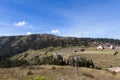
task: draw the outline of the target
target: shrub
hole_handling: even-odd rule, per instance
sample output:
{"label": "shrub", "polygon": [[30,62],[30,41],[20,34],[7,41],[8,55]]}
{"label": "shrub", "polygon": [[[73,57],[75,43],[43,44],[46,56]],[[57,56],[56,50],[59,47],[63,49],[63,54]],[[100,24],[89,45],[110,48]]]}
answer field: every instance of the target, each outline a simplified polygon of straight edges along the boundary
{"label": "shrub", "polygon": [[63,61],[63,57],[60,55],[55,56],[51,55],[51,56],[42,57],[40,58],[41,64],[45,64],[56,65],[66,65],[66,63],[67,62]]}
{"label": "shrub", "polygon": [[[5,68],[14,67],[21,67],[21,69],[24,68],[26,68],[26,66],[35,65],[36,64],[37,65],[47,64],[54,65],[67,65],[76,66],[77,65],[79,67],[85,67],[94,68],[94,65],[92,60],[89,60],[82,57],[76,59],[78,60],[73,59],[75,58],[74,57],[73,55],[72,57],[68,59],[64,59],[63,56],[59,55],[54,55],[56,56],[52,55],[50,56],[44,56],[42,57],[36,56],[34,60],[35,64],[30,64],[27,60],[19,60],[15,59],[17,60],[4,59],[0,60],[0,65],[1,63],[0,67],[7,67]],[[34,67],[29,67],[32,69],[34,69]]]}
{"label": "shrub", "polygon": [[32,71],[29,70],[27,73],[27,75],[33,75]]}
{"label": "shrub", "polygon": [[116,75],[118,73],[114,71],[110,72],[113,74],[111,75]]}
{"label": "shrub", "polygon": [[68,59],[67,62],[69,65],[74,66],[75,66],[76,63],[78,67],[85,67],[94,68],[94,64],[92,60],[88,60],[84,58],[80,57],[79,59],[78,57],[76,61],[74,58],[75,57],[72,57]]}
{"label": "shrub", "polygon": [[53,70],[57,68],[55,67],[54,65],[52,68]]}
{"label": "shrub", "polygon": [[83,48],[79,50],[82,52],[84,52],[86,50]]}
{"label": "shrub", "polygon": [[0,68],[5,68],[18,67],[24,67],[29,65],[28,61],[24,60],[16,60],[18,59],[12,60],[8,58],[4,58],[6,59],[0,59]]}

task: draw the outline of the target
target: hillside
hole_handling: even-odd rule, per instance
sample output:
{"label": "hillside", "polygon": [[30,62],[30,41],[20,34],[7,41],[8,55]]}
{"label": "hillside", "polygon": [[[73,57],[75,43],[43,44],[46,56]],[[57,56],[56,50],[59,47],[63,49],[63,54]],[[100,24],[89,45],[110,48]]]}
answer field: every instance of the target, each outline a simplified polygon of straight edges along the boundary
{"label": "hillside", "polygon": [[16,36],[2,37],[0,39],[0,56],[3,57],[9,57],[14,55],[25,51],[31,49],[35,49],[33,50],[39,49],[46,48],[44,47],[54,46],[54,42],[51,42],[57,40],[60,38],[62,38],[57,36],[45,34],[43,35],[35,35],[21,36]]}
{"label": "hillside", "polygon": [[31,49],[32,50],[36,50],[45,48],[50,47],[60,47],[75,46],[81,46],[85,47],[94,46],[98,45],[102,43],[109,43],[115,45],[120,45],[120,40],[109,39],[105,38],[103,39],[99,38],[93,39],[95,38],[82,38],[68,37],[64,37],[48,34],[34,34],[32,35],[15,36],[10,36],[0,37],[0,58],[4,58],[13,56],[14,55],[18,54]]}
{"label": "hillside", "polygon": [[[112,45],[119,46],[120,44],[120,40],[108,39],[107,38],[103,39],[99,38],[85,38],[65,37],[48,34],[34,34],[34,35],[14,36],[12,36],[0,37],[0,76],[2,80],[8,80],[6,79],[13,80],[40,80],[38,79],[33,79],[36,78],[42,78],[44,77],[46,79],[39,79],[42,80],[119,80],[120,76],[119,78],[120,73],[112,72],[108,71],[108,68],[112,67],[116,67],[119,66],[120,62],[120,50],[117,50],[117,54],[115,55],[114,56],[115,51],[110,49],[98,50],[96,50],[96,46],[103,44],[108,43]],[[69,67],[72,66],[76,66],[76,63],[79,68],[78,71],[79,71],[79,75],[77,75],[75,71],[76,71],[75,67],[71,68]],[[79,57],[75,62],[75,56]]]}

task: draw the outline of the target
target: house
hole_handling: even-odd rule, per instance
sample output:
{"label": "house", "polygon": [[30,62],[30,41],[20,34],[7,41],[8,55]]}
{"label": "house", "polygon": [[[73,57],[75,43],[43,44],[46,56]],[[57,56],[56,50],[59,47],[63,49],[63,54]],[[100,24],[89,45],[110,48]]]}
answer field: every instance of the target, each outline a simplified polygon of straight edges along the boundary
{"label": "house", "polygon": [[101,49],[100,50],[104,49],[104,46],[98,46],[97,49]]}
{"label": "house", "polygon": [[113,50],[114,49],[116,48],[112,45],[111,44],[109,48]]}
{"label": "house", "polygon": [[120,67],[115,67],[111,68],[108,68],[109,71],[114,72],[112,71],[116,72],[120,72]]}

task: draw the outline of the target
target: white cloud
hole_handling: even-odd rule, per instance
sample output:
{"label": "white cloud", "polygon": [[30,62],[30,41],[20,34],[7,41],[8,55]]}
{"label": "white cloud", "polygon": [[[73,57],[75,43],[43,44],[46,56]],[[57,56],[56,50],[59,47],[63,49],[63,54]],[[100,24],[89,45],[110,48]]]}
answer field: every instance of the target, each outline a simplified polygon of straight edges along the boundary
{"label": "white cloud", "polygon": [[71,34],[68,36],[75,37],[93,37],[94,35],[94,33],[90,32],[79,32]]}
{"label": "white cloud", "polygon": [[21,22],[13,23],[14,26],[22,27],[26,25],[28,23],[25,21],[19,21]]}
{"label": "white cloud", "polygon": [[27,35],[31,35],[32,33],[31,32],[27,32]]}
{"label": "white cloud", "polygon": [[52,30],[51,33],[56,34],[60,34],[60,30],[55,29],[57,30]]}

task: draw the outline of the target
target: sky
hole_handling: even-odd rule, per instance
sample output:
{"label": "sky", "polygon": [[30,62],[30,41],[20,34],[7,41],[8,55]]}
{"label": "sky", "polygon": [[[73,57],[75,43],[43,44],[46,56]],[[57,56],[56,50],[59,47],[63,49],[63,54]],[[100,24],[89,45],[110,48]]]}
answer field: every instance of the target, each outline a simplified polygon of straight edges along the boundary
{"label": "sky", "polygon": [[0,0],[0,36],[4,36],[21,35],[40,34],[52,34],[62,36],[82,37],[101,38],[111,38],[120,39],[120,0]]}

